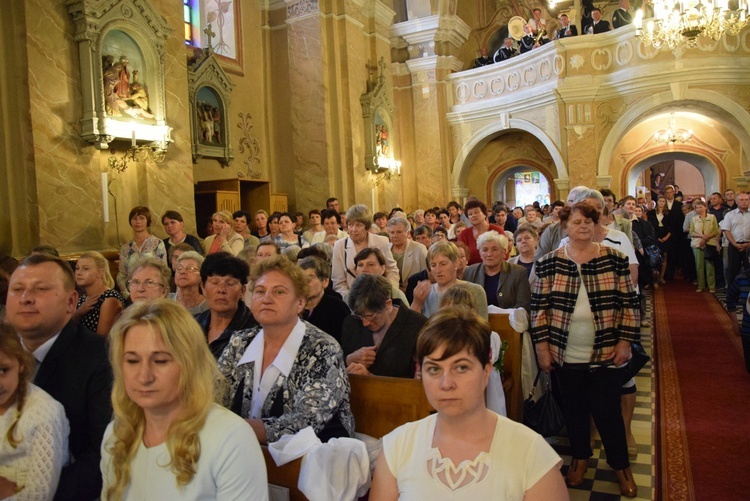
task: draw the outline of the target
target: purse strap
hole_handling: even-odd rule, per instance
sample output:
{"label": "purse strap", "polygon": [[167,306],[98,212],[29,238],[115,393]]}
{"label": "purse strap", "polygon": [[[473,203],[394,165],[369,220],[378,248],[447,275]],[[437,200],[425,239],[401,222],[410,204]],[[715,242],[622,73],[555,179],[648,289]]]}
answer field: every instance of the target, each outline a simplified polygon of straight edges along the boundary
{"label": "purse strap", "polygon": [[543,371],[541,368],[539,368],[536,376],[531,390],[529,393],[527,400],[532,399],[535,393],[535,390],[538,383],[541,375]]}

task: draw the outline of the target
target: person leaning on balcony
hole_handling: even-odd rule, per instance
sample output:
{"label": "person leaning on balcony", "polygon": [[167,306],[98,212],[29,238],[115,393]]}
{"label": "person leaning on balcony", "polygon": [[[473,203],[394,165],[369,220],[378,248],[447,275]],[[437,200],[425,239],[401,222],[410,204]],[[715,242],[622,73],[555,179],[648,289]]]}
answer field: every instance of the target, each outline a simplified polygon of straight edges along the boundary
{"label": "person leaning on balcony", "polygon": [[493,57],[495,63],[509,59],[516,54],[516,50],[513,46],[513,41],[511,37],[505,37],[503,44],[496,52]]}
{"label": "person leaning on balcony", "polygon": [[565,14],[561,14],[559,18],[561,24],[561,28],[556,31],[556,39],[558,39],[576,36],[579,34],[575,25],[571,25],[568,16]]}
{"label": "person leaning on balcony", "polygon": [[632,23],[632,15],[629,11],[630,7],[630,3],[629,0],[620,0],[618,8],[612,15],[612,25],[615,30],[621,27]]}
{"label": "person leaning on balcony", "polygon": [[607,32],[611,29],[608,21],[602,19],[602,14],[600,8],[594,7],[591,11],[592,23],[588,27],[586,31],[587,34],[595,34]]}
{"label": "person leaning on balcony", "polygon": [[486,47],[481,47],[481,56],[475,59],[474,67],[476,68],[488,65],[493,64],[493,59],[488,56],[488,52]]}

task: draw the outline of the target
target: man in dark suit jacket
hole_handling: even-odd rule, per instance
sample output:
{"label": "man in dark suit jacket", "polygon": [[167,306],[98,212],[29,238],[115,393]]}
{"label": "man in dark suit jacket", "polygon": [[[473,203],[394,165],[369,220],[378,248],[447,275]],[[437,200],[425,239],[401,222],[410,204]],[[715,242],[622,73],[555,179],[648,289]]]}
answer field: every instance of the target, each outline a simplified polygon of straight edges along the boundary
{"label": "man in dark suit jacket", "polygon": [[587,34],[596,34],[605,32],[610,31],[610,26],[608,21],[602,19],[602,14],[600,9],[595,7],[591,10],[592,23],[587,29]]}
{"label": "man in dark suit jacket", "polygon": [[568,17],[565,13],[560,16],[561,28],[557,32],[556,38],[559,39],[576,36],[579,34],[575,25],[571,25]]}
{"label": "man in dark suit jacket", "polygon": [[[530,287],[525,268],[519,265],[511,264],[505,261],[508,244],[507,237],[490,232],[486,232],[478,238],[477,245],[483,262],[468,266],[464,271],[462,279],[482,286],[486,291],[488,298],[488,304],[493,304],[501,308],[515,308],[522,307],[528,312],[530,308]],[[489,292],[488,287],[495,288]],[[491,286],[496,282],[496,287]]]}
{"label": "man in dark suit jacket", "polygon": [[683,224],[685,220],[685,215],[682,210],[683,203],[675,199],[675,189],[673,185],[667,185],[664,190],[664,196],[667,201],[667,207],[670,213],[667,215],[668,223],[671,233],[672,247],[673,253],[667,261],[667,267],[665,275],[668,281],[674,278],[675,271],[678,266],[686,267],[684,261],[686,252],[691,252],[689,248],[689,241],[685,238],[685,234],[683,230]]}
{"label": "man in dark suit jacket", "polygon": [[100,459],[100,447],[105,430],[112,417],[110,396],[112,380],[105,339],[70,320],[78,302],[73,272],[67,262],[50,255],[34,255],[25,259],[11,277],[7,305],[7,321],[20,335],[25,346],[38,362],[34,383],[62,404],[70,425],[69,446],[72,464],[64,467],[54,500],[96,500],[101,493],[102,481],[99,467]]}

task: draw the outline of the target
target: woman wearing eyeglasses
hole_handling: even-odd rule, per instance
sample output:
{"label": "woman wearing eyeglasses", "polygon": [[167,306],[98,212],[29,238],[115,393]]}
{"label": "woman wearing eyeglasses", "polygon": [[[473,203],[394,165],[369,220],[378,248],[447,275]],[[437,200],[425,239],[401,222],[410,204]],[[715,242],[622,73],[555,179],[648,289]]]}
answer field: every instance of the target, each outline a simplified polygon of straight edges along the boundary
{"label": "woman wearing eyeglasses", "polygon": [[131,276],[127,283],[130,294],[130,298],[133,303],[140,302],[147,302],[166,297],[169,292],[169,282],[171,278],[171,273],[165,263],[158,259],[154,258],[145,258],[136,263]]}
{"label": "woman wearing eyeglasses", "polygon": [[201,282],[200,269],[205,257],[193,251],[188,251],[181,254],[176,260],[175,275],[176,292],[168,294],[170,298],[175,300],[182,305],[193,315],[200,314],[208,309],[208,305],[201,291]]}
{"label": "woman wearing eyeglasses", "polygon": [[425,317],[403,305],[394,304],[391,298],[393,285],[382,275],[361,274],[354,282],[347,300],[353,313],[343,321],[341,343],[344,354],[348,373],[353,374],[413,378],[415,373],[415,360],[414,355],[418,333],[427,321]]}

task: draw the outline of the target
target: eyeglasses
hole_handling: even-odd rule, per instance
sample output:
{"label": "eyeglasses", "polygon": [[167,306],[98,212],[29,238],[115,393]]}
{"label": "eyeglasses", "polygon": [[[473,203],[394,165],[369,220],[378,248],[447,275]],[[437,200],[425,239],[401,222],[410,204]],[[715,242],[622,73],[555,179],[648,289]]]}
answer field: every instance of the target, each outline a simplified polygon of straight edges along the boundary
{"label": "eyeglasses", "polygon": [[183,273],[181,272],[189,273],[193,273],[198,272],[201,270],[199,268],[192,266],[187,267],[179,266],[175,268],[175,272],[178,273]]}
{"label": "eyeglasses", "polygon": [[127,282],[129,289],[136,288],[142,286],[148,289],[151,289],[159,287],[165,287],[164,285],[158,282],[149,279],[144,281],[141,281],[136,279],[132,279]]}
{"label": "eyeglasses", "polygon": [[365,314],[352,314],[352,317],[361,321],[363,321],[372,322],[376,316],[383,312],[381,311],[378,312]]}

